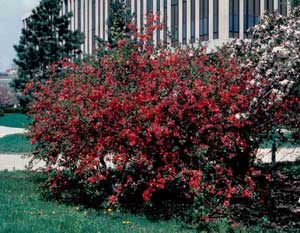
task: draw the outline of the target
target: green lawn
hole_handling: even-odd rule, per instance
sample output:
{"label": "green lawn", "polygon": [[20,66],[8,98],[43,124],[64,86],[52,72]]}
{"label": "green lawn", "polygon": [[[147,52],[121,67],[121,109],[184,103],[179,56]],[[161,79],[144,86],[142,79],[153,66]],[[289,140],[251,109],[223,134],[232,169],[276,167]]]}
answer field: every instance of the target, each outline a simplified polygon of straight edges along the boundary
{"label": "green lawn", "polygon": [[29,125],[30,121],[26,115],[19,113],[7,113],[2,117],[0,117],[0,126],[12,127],[19,128],[25,128]]}
{"label": "green lawn", "polygon": [[33,147],[30,142],[30,141],[27,136],[26,136],[22,134],[14,134],[12,135],[8,135],[1,138],[0,139],[0,153],[29,153],[32,151]]}
{"label": "green lawn", "polygon": [[41,182],[41,175],[27,172],[0,172],[0,232],[19,233],[98,233],[121,233],[125,232],[132,233],[159,233],[194,232],[194,231],[183,227],[174,221],[165,221],[153,222],[141,216],[112,212],[108,213],[103,210],[99,211],[82,209],[75,206],[67,206],[56,203],[46,202],[40,199],[39,183]]}

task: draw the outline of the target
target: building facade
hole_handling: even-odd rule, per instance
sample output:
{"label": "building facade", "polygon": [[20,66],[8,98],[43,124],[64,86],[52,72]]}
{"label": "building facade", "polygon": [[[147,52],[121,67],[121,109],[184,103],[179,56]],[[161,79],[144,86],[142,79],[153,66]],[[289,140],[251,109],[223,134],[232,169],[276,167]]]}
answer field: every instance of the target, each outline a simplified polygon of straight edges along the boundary
{"label": "building facade", "polygon": [[[273,11],[277,10],[281,15],[287,15],[290,7],[290,0],[125,0],[124,2],[130,10],[133,16],[134,21],[137,26],[138,30],[142,30],[145,20],[147,14],[152,13],[160,15],[160,21],[164,25],[163,30],[154,32],[153,39],[154,44],[165,42],[173,46],[180,44],[195,43],[201,42],[207,45],[209,49],[213,49],[217,46],[234,38],[245,38],[249,37],[247,29],[258,23],[261,16],[267,11]],[[104,40],[108,40],[108,22],[111,0],[62,0],[62,14],[69,12],[73,14],[70,27],[73,30],[79,30],[85,34],[85,42],[82,46],[82,51],[87,54],[92,54],[96,46],[96,37],[100,37]],[[26,19],[23,19],[24,26],[26,26]]]}

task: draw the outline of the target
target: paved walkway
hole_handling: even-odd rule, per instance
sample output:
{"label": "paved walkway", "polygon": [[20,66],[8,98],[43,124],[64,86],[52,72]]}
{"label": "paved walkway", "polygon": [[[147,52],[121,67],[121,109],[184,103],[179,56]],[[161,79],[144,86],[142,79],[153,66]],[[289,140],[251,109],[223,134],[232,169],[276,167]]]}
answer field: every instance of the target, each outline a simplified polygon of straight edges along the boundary
{"label": "paved walkway", "polygon": [[[27,167],[30,160],[30,158],[26,157],[23,156],[25,155],[17,154],[0,154],[0,170],[10,170],[8,171],[17,170],[25,170]],[[300,147],[296,147],[298,148],[283,148],[279,149],[276,155],[277,162],[278,161],[294,161],[298,159],[300,159]],[[260,160],[264,163],[270,163],[271,161],[271,153],[270,149],[260,149],[257,156],[259,160]],[[34,164],[33,169],[36,170],[44,166],[44,162],[39,162]]]}
{"label": "paved walkway", "polygon": [[23,134],[27,133],[27,130],[23,128],[14,128],[10,127],[0,126],[0,138],[8,135],[15,134]]}
{"label": "paved walkway", "polygon": [[[13,171],[16,170],[26,170],[30,161],[30,158],[20,154],[0,154],[0,171],[3,170]],[[43,167],[45,163],[41,162],[37,162],[39,163],[34,163],[33,170],[37,170],[42,167]]]}
{"label": "paved walkway", "polygon": [[[21,154],[0,154],[0,170],[23,170],[27,169],[30,158],[25,156]],[[300,159],[300,146],[295,148],[280,148],[277,152],[276,157],[277,161],[294,161]],[[15,128],[0,126],[0,138],[12,134],[23,134],[27,132],[24,128]],[[264,163],[271,163],[271,149],[260,149],[257,155],[257,159]],[[40,168],[44,166],[45,162],[34,163],[33,169],[35,170]]]}
{"label": "paved walkway", "polygon": [[[277,152],[276,153],[276,161],[280,162],[285,161],[291,161],[300,160],[300,147],[293,147],[289,148],[279,148]],[[257,154],[257,159],[264,163],[270,163],[271,161],[271,149],[259,149],[258,153]]]}

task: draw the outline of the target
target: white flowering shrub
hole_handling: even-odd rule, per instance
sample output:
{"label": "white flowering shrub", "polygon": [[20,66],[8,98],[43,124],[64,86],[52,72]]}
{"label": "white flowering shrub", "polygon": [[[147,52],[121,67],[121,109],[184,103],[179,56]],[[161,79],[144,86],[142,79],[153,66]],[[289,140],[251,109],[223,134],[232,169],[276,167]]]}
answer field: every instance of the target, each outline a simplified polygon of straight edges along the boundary
{"label": "white flowering shrub", "polygon": [[[250,29],[252,39],[236,40],[224,46],[221,51],[231,57],[236,58],[240,66],[241,72],[252,70],[254,79],[250,81],[249,85],[256,86],[259,90],[259,95],[253,99],[253,106],[260,105],[265,112],[261,116],[265,117],[264,125],[265,129],[270,130],[272,126],[276,125],[283,126],[290,129],[295,137],[299,137],[299,118],[300,76],[300,8],[294,8],[290,15],[285,17],[275,12],[264,16],[259,24]],[[249,112],[244,114],[252,115],[257,108],[253,107]]]}

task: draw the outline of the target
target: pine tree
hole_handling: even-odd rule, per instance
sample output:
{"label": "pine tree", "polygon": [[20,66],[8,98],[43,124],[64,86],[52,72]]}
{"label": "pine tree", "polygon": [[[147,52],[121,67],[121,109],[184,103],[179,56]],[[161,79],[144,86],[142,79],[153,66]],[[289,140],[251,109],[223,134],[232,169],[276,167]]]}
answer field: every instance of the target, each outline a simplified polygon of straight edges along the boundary
{"label": "pine tree", "polygon": [[[39,81],[45,82],[49,76],[49,69],[50,65],[64,58],[76,59],[81,53],[80,47],[83,42],[84,35],[77,31],[72,32],[69,28],[70,22],[72,15],[71,13],[60,15],[62,4],[60,0],[41,0],[39,6],[33,10],[31,15],[26,22],[26,28],[22,29],[22,33],[20,39],[19,44],[14,46],[17,54],[17,58],[14,61],[18,67],[18,78],[13,81],[12,85],[17,92],[23,92],[27,83],[31,82],[35,83]],[[20,104],[25,111],[32,98],[32,94],[21,94],[19,98]]]}
{"label": "pine tree", "polygon": [[291,0],[293,8],[294,7],[299,7],[300,5],[300,0]]}
{"label": "pine tree", "polygon": [[109,32],[108,39],[111,45],[115,45],[118,41],[129,36],[130,31],[127,26],[131,21],[131,16],[129,8],[127,8],[125,3],[122,1],[116,0],[111,2],[110,7],[110,12],[108,22]]}

